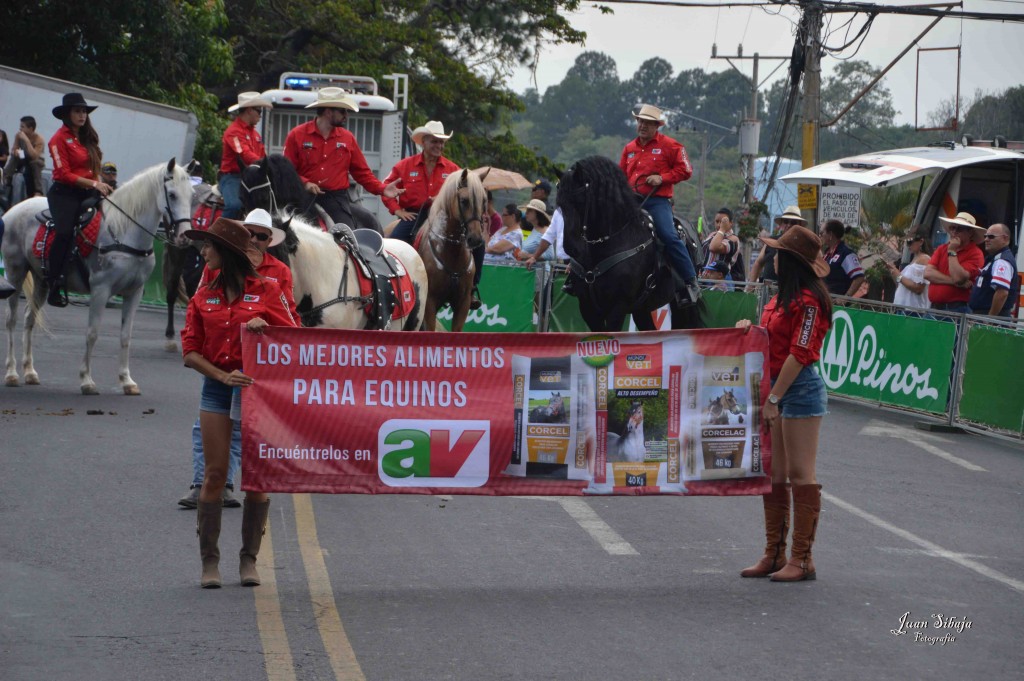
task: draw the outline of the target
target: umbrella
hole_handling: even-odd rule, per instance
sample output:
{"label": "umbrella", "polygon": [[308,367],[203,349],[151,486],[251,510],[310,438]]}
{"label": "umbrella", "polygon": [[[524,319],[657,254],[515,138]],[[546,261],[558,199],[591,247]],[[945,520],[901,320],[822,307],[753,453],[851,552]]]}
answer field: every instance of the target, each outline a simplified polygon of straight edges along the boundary
{"label": "umbrella", "polygon": [[489,170],[487,176],[483,180],[483,185],[485,189],[491,190],[514,189],[512,190],[524,189],[532,187],[533,183],[520,174],[516,172],[493,167],[485,166],[472,171],[481,176]]}

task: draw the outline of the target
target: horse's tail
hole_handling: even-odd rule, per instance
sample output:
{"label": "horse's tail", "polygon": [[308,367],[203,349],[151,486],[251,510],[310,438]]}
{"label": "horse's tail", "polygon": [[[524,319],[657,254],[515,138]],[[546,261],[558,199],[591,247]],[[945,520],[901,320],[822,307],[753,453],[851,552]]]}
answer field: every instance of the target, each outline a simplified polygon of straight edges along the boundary
{"label": "horse's tail", "polygon": [[49,329],[45,323],[42,307],[36,307],[34,292],[35,288],[35,278],[31,270],[27,270],[22,283],[22,291],[25,296],[27,305],[34,316],[35,326],[41,331],[45,333],[49,333]]}

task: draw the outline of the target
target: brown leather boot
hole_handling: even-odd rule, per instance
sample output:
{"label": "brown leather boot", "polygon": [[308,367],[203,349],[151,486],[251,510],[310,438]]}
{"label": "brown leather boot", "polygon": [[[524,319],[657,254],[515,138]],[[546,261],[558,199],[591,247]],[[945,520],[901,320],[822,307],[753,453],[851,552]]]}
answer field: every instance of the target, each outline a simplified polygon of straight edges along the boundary
{"label": "brown leather boot", "polygon": [[785,567],[771,575],[771,580],[778,582],[791,582],[817,579],[811,552],[812,546],[815,539],[821,504],[821,485],[810,484],[808,485],[793,485],[792,489],[794,513],[793,528],[792,555]]}
{"label": "brown leather boot", "polygon": [[197,505],[197,533],[199,537],[202,566],[201,584],[202,588],[221,588],[221,577],[219,571],[219,561],[220,555],[218,543],[221,526],[222,505],[220,501],[214,502],[204,502],[200,501]]}
{"label": "brown leather boot", "polygon": [[254,502],[246,498],[243,505],[242,536],[243,543],[240,553],[240,559],[239,570],[242,586],[256,586],[261,584],[259,575],[256,569],[256,559],[260,549],[262,538],[266,527],[270,501],[260,502]]}
{"label": "brown leather boot", "polygon": [[790,491],[788,483],[773,483],[770,494],[763,495],[766,535],[766,547],[764,556],[754,565],[741,571],[741,578],[763,578],[780,569],[785,565],[787,540],[790,518]]}

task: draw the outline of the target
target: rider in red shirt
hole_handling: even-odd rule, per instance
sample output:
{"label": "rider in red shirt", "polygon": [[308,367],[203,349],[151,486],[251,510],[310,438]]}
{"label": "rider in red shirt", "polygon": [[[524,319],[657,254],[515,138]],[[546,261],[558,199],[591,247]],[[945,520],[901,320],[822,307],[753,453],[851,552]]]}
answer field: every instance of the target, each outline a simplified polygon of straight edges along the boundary
{"label": "rider in red shirt", "polygon": [[348,193],[350,175],[371,194],[393,198],[398,197],[402,192],[395,183],[384,186],[372,173],[353,134],[344,128],[348,111],[358,112],[358,106],[341,88],[329,87],[318,90],[316,102],[305,108],[316,108],[316,119],[293,128],[288,134],[285,142],[284,155],[295,167],[306,188],[336,223],[355,225]]}
{"label": "rider in red shirt", "polygon": [[398,199],[384,197],[383,204],[400,220],[389,237],[412,243],[413,229],[418,214],[428,200],[437,196],[446,178],[461,168],[442,155],[447,140],[451,138],[451,133],[445,134],[443,124],[438,121],[430,121],[412,132],[412,141],[423,148],[423,152],[398,161],[384,182],[389,183],[398,180],[405,191]]}
{"label": "rider in red shirt", "polygon": [[83,202],[90,197],[110,195],[112,188],[98,177],[102,157],[97,134],[90,121],[89,114],[98,107],[88,105],[80,93],[64,94],[62,105],[52,109],[54,117],[63,121],[63,125],[49,141],[49,149],[53,163],[53,183],[47,195],[55,233],[49,253],[46,280],[49,288],[48,303],[62,308],[68,304],[64,272],[72,253],[72,240],[78,216]]}
{"label": "rider in red shirt", "polygon": [[238,95],[238,103],[229,107],[228,112],[237,112],[237,117],[227,128],[222,137],[222,157],[218,179],[218,185],[225,204],[223,215],[228,218],[236,219],[241,217],[242,205],[240,197],[241,181],[241,173],[244,166],[255,163],[267,155],[259,132],[255,127],[260,120],[264,108],[271,109],[273,104],[256,92],[243,92]]}

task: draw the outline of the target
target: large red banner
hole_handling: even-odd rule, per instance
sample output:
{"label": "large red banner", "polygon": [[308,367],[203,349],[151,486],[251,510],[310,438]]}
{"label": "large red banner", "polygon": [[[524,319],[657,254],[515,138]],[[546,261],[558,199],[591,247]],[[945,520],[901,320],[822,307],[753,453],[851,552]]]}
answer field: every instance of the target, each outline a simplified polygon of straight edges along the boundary
{"label": "large red banner", "polygon": [[768,391],[766,333],[757,327],[746,333],[732,329],[612,334],[566,334],[402,333],[273,328],[258,336],[243,331],[244,369],[256,382],[243,391],[243,482],[246,490],[270,492],[532,495],[628,494],[747,495],[766,493],[770,488],[770,438],[760,416],[760,396]]}

